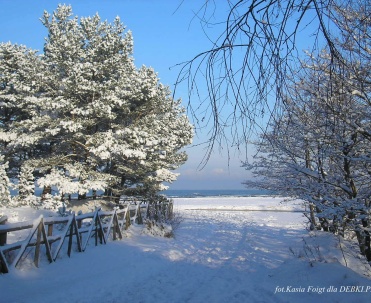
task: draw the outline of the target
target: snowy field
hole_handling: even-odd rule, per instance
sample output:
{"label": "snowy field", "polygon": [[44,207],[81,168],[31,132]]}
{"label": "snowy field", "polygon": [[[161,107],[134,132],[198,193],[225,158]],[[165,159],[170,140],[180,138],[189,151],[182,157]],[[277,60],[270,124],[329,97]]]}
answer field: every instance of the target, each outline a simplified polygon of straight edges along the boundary
{"label": "snowy field", "polygon": [[[346,245],[330,234],[321,233],[309,235],[306,229],[305,218],[300,211],[302,207],[299,201],[280,203],[281,199],[269,197],[252,197],[226,198],[175,198],[175,211],[182,220],[172,239],[155,237],[142,234],[139,226],[132,227],[123,240],[96,247],[92,244],[84,253],[73,252],[70,259],[64,254],[54,263],[50,264],[43,259],[38,269],[26,264],[21,268],[8,274],[0,275],[0,303],[74,302],[85,303],[105,302],[109,303],[138,302],[208,302],[239,302],[370,302],[371,292],[370,266],[349,251]],[[23,208],[19,210],[1,210],[13,220],[24,220],[38,217],[39,213]]]}

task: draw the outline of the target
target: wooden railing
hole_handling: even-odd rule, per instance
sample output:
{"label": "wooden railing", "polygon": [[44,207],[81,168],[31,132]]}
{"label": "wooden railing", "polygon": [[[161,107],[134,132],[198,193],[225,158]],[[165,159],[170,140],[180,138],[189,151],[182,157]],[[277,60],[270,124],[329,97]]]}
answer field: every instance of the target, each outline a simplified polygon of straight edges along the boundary
{"label": "wooden railing", "polygon": [[[19,265],[26,252],[29,247],[35,247],[33,264],[37,267],[39,266],[40,252],[43,246],[47,258],[50,263],[56,261],[67,238],[68,239],[67,250],[67,255],[70,257],[73,245],[78,252],[84,252],[87,248],[92,238],[95,240],[95,247],[99,244],[105,244],[110,240],[123,239],[122,231],[126,229],[132,224],[143,224],[145,218],[154,220],[165,219],[170,219],[172,216],[173,206],[171,202],[151,203],[147,203],[144,201],[122,201],[120,207],[112,211],[104,211],[98,209],[91,213],[75,215],[75,214],[63,217],[51,217],[45,218],[41,215],[37,220],[14,223],[7,223],[7,217],[5,216],[0,218],[0,273],[7,273]],[[23,230],[30,230],[25,239],[8,244],[8,233],[14,233]],[[57,225],[63,228],[54,228]],[[18,251],[15,255],[14,251]]]}

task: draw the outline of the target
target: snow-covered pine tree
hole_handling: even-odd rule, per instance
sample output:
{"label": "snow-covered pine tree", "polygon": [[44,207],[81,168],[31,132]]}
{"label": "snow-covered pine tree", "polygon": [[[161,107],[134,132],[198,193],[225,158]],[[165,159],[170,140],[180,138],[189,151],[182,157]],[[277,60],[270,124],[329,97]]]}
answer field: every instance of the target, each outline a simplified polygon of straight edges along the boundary
{"label": "snow-covered pine tree", "polygon": [[[14,45],[10,43],[0,43],[0,144],[2,152],[7,162],[9,162],[9,168],[8,173],[10,177],[16,177],[24,160],[28,158],[33,153],[33,149],[27,148],[34,142],[37,135],[31,136],[24,134],[20,131],[18,133],[13,131],[18,122],[31,118],[31,107],[34,102],[29,101],[34,98],[35,90],[35,83],[40,65],[37,64],[39,61],[35,51],[28,49],[24,46]],[[18,143],[9,145],[16,138]]]}
{"label": "snow-covered pine tree", "polygon": [[17,187],[18,191],[18,195],[13,198],[13,205],[19,206],[20,205],[26,205],[30,206],[35,207],[39,204],[39,200],[35,195],[35,182],[34,169],[35,171],[34,165],[29,161],[25,161],[21,167],[20,172],[18,176],[18,182]]}
{"label": "snow-covered pine tree", "polygon": [[22,161],[33,160],[35,175],[38,179],[38,184],[44,188],[43,197],[51,193],[49,189],[56,188],[60,195],[77,193],[82,197],[92,190],[104,190],[111,195],[120,195],[127,187],[161,189],[160,182],[165,181],[172,181],[176,176],[169,171],[176,168],[186,160],[186,155],[180,149],[191,142],[193,129],[178,102],[172,99],[169,89],[161,84],[154,70],[144,66],[138,69],[134,64],[132,55],[133,43],[130,31],[124,33],[125,29],[118,16],[111,25],[106,21],[102,22],[98,14],[92,17],[80,19],[73,15],[71,6],[60,5],[52,15],[44,11],[42,22],[48,31],[43,56],[38,56],[34,62],[36,73],[32,72],[32,79],[26,80],[32,84],[27,93],[27,113],[15,123],[9,123],[9,127],[4,132],[4,146],[8,152]]}

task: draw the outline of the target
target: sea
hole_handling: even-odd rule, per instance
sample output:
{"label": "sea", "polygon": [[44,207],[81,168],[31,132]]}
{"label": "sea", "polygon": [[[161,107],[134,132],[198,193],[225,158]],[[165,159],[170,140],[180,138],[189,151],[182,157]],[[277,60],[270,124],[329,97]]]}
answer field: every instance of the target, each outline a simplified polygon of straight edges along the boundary
{"label": "sea", "polygon": [[[196,190],[192,189],[180,190],[174,190],[169,189],[159,193],[171,198],[185,198],[220,197],[242,197],[259,196],[276,195],[273,191],[254,189],[208,189]],[[40,188],[36,188],[36,191],[39,197],[42,191]],[[11,195],[13,196],[17,194],[17,190],[11,190]],[[73,198],[77,198],[77,195],[72,195]],[[91,192],[87,195],[91,196],[92,194]],[[102,192],[98,192],[98,194],[103,194]]]}
{"label": "sea", "polygon": [[185,190],[169,190],[171,189],[161,192],[164,196],[165,195],[170,198],[188,198],[211,197],[242,197],[257,196],[261,196],[274,195],[275,193],[271,191],[266,190],[252,189],[219,189],[189,190],[191,189]]}

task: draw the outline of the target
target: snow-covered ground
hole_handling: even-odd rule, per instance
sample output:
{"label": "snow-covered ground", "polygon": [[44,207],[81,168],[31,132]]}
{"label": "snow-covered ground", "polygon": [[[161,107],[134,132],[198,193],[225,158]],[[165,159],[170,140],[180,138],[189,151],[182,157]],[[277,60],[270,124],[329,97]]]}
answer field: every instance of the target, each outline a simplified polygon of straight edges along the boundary
{"label": "snow-covered ground", "polygon": [[[371,283],[369,266],[350,251],[346,245],[330,234],[320,233],[309,235],[305,228],[306,219],[299,211],[301,207],[300,200],[281,204],[282,199],[269,197],[252,197],[226,198],[175,198],[175,212],[183,220],[175,232],[175,238],[161,238],[142,234],[139,226],[132,226],[124,239],[95,247],[93,241],[84,253],[74,252],[69,259],[66,254],[50,265],[45,258],[38,269],[26,264],[21,268],[8,274],[0,275],[0,303],[82,302],[135,302],[239,302],[369,302],[371,297]],[[39,213],[24,208],[12,211],[1,209],[13,220],[23,220],[38,217]]]}

